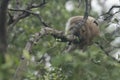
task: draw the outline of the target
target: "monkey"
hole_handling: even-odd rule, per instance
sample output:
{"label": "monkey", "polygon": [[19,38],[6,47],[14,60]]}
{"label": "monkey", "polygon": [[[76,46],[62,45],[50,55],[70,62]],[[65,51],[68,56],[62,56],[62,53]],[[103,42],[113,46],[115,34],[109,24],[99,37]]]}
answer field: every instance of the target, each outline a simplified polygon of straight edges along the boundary
{"label": "monkey", "polygon": [[[89,15],[85,23],[83,23],[85,24],[81,26],[79,25],[80,21],[82,21],[84,16],[75,16],[70,18],[69,18],[66,24],[65,30],[65,34],[67,38],[76,38],[76,37],[81,41],[78,43],[72,43],[72,42],[68,44],[68,46],[66,50],[68,52],[75,50],[77,48],[83,51],[87,49],[86,48],[90,45],[92,45],[93,41],[93,40],[97,35],[98,37],[100,32],[98,24],[95,19],[96,18],[94,18],[90,16]],[[75,33],[74,28],[76,28],[78,26],[79,27],[77,31]],[[78,34],[75,34],[76,33]]]}

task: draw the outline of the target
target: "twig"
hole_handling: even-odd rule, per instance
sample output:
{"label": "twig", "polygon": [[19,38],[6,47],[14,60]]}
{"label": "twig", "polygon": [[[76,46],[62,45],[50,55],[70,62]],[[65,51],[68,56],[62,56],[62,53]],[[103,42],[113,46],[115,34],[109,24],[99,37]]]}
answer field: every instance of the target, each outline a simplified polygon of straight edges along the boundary
{"label": "twig", "polygon": [[[33,2],[32,4],[33,1],[29,4],[25,10],[24,8],[24,12],[26,10],[30,11],[32,8],[36,8],[44,6],[46,4],[46,0],[43,0],[43,2],[37,5],[33,5]],[[15,18],[13,22],[10,24],[9,25],[13,24],[11,25],[13,26],[21,19],[25,18],[29,16],[26,12],[23,13],[19,14],[20,15],[16,17],[18,18]],[[13,15],[12,15],[13,17],[15,16]],[[17,11],[17,9],[15,10],[16,11]],[[13,10],[13,11],[14,11],[14,10]]]}
{"label": "twig", "polygon": [[45,27],[49,27],[44,21],[40,15],[29,10],[22,10],[18,9],[20,10],[16,9],[8,9],[11,11],[19,11],[24,13],[25,11],[26,15],[20,17],[20,18],[24,18],[26,16],[31,14],[37,17],[40,21]]}
{"label": "twig", "polygon": [[111,13],[111,11],[115,8],[120,8],[120,5],[115,5],[111,7],[107,13],[109,13],[107,14]]}
{"label": "twig", "polygon": [[106,55],[119,63],[120,63],[120,61],[118,60],[114,57],[110,55],[110,52],[112,52],[112,50],[116,49],[114,48],[111,46],[110,46],[107,48],[103,47],[102,44],[100,44],[96,43],[99,47]]}
{"label": "twig", "polygon": [[115,5],[113,6],[108,10],[109,11],[99,16],[98,18],[98,20],[100,16],[104,16],[104,19],[102,20],[106,21],[109,20],[110,21],[112,17],[116,14],[120,12],[120,10],[112,14],[111,11],[115,8],[120,8],[120,5]]}
{"label": "twig", "polygon": [[29,9],[41,7],[45,5],[47,3],[46,0],[42,0],[42,3],[36,4],[38,5],[33,4],[33,0],[30,4],[31,5],[28,5],[27,9]]}

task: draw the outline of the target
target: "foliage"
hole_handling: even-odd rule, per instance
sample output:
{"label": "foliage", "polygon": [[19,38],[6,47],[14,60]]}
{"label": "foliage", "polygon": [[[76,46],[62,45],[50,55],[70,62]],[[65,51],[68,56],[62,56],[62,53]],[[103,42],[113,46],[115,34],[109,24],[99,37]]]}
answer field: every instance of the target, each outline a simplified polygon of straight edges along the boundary
{"label": "foliage", "polygon": [[[27,70],[25,73],[23,80],[119,80],[120,76],[119,77],[120,71],[120,64],[104,54],[104,53],[98,46],[94,45],[88,47],[87,51],[83,52],[79,50],[75,50],[75,51],[69,54],[70,53],[63,54],[63,51],[67,43],[63,43],[59,42],[52,37],[48,35],[48,36],[42,38],[33,48],[30,55],[31,59],[34,58],[34,61],[30,60],[30,65],[29,65]],[[25,19],[21,19],[15,26],[9,27],[8,25],[8,45],[9,43],[7,52],[5,56],[6,60],[6,64],[0,64],[0,80],[12,80],[14,75],[16,71],[17,65],[18,67],[20,62],[19,62],[25,46],[31,35],[35,33],[35,32],[39,32],[42,26],[43,26],[40,22],[35,16],[31,15]],[[67,1],[68,0],[47,0],[47,4],[45,4],[45,6],[39,8],[31,9],[35,12],[40,14],[46,23],[47,23],[52,27],[56,29],[64,31],[65,25],[67,20],[72,16],[79,15],[83,15],[84,13],[83,7],[81,4],[81,8],[77,8],[78,6],[78,2],[77,0],[73,0],[74,5],[75,3],[75,8],[74,10],[70,12],[65,9],[65,5]],[[46,53],[50,56],[50,60],[47,62],[50,62],[51,66],[49,67],[45,67],[45,61],[39,61],[40,58]],[[21,0],[20,3],[20,7],[25,9],[26,5],[31,1],[29,0]],[[15,0],[11,0],[9,4],[13,9],[16,5]],[[93,14],[89,14],[95,17],[96,16],[94,12],[90,12]],[[34,2],[39,2],[39,0],[35,0]],[[10,12],[14,14],[16,13],[12,12]]]}

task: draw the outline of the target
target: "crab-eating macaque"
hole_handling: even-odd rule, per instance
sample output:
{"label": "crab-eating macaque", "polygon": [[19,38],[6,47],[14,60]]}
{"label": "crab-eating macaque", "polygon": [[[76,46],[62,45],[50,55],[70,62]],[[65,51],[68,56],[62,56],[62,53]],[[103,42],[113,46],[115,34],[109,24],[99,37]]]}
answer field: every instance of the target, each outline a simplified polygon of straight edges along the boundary
{"label": "crab-eating macaque", "polygon": [[[98,24],[95,19],[96,18],[94,18],[90,16],[89,15],[85,23],[83,23],[85,24],[81,26],[79,25],[80,21],[82,21],[84,16],[75,16],[73,17],[72,17],[67,21],[65,31],[65,35],[69,38],[73,38],[77,37],[80,41],[79,43],[71,43],[73,42],[69,43],[69,44],[66,51],[68,52],[72,51],[77,48],[81,50],[85,50],[87,47],[88,46],[92,44],[93,42],[93,40],[97,35],[98,37],[100,32]],[[76,33],[74,29],[75,28],[77,28],[75,27],[79,27],[77,31],[76,29]]]}

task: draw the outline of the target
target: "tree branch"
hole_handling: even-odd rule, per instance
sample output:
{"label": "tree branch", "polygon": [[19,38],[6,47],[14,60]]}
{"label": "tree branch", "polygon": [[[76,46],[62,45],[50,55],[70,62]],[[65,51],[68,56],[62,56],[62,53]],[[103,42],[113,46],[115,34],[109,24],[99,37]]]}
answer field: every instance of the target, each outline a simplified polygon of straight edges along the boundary
{"label": "tree branch", "polygon": [[36,4],[37,5],[33,4],[33,3],[32,1],[30,5],[28,5],[27,9],[29,9],[41,7],[45,5],[47,3],[46,0],[42,0],[42,3]]}
{"label": "tree branch", "polygon": [[[101,16],[105,17],[102,19],[105,21],[110,21],[114,15],[120,12],[120,10],[114,13],[111,13],[111,11],[115,8],[120,8],[120,5],[115,5],[113,6],[108,10],[109,11],[101,15]],[[100,17],[100,16],[99,15],[99,17]]]}
{"label": "tree branch", "polygon": [[[13,24],[11,25],[13,26],[21,19],[28,17],[29,15],[28,11],[31,11],[31,9],[41,7],[45,5],[46,4],[46,0],[43,0],[42,3],[36,4],[38,5],[33,4],[33,2],[32,2],[28,5],[26,9],[22,10],[16,9],[11,10],[13,9],[8,9],[11,11],[22,11],[24,13],[19,13],[19,15],[14,19],[11,20],[13,20],[9,25]],[[14,18],[14,15],[12,15],[13,17]]]}
{"label": "tree branch", "polygon": [[115,5],[111,7],[107,13],[109,13],[107,14],[111,13],[111,11],[115,8],[120,8],[120,5]]}
{"label": "tree branch", "polygon": [[[37,46],[37,44],[41,38],[46,36],[49,35],[53,36],[53,37],[61,39],[61,42],[67,42],[80,43],[76,37],[76,39],[74,38],[75,39],[68,38],[66,37],[63,31],[59,31],[49,27],[45,27],[41,29],[41,31],[34,34],[33,37],[30,38],[25,47],[25,51],[27,51],[27,55],[31,55],[29,54],[32,49],[32,47],[36,44]],[[20,65],[18,67],[14,76],[14,80],[17,80],[15,79],[20,80],[21,80],[22,77],[24,72],[26,71],[27,67],[27,62],[30,61],[26,58],[27,57],[23,55],[20,61]],[[23,53],[24,55],[24,52]]]}
{"label": "tree branch", "polygon": [[[26,16],[31,14],[35,16],[37,17],[35,18],[38,18],[42,24],[46,27],[48,27],[47,22],[46,24],[40,15],[29,10],[22,10],[18,9],[20,10],[16,9],[8,9],[11,11],[19,11],[25,13],[26,13],[26,15],[19,17],[21,19],[25,17],[28,17]],[[18,20],[19,20],[19,19],[18,18]]]}

